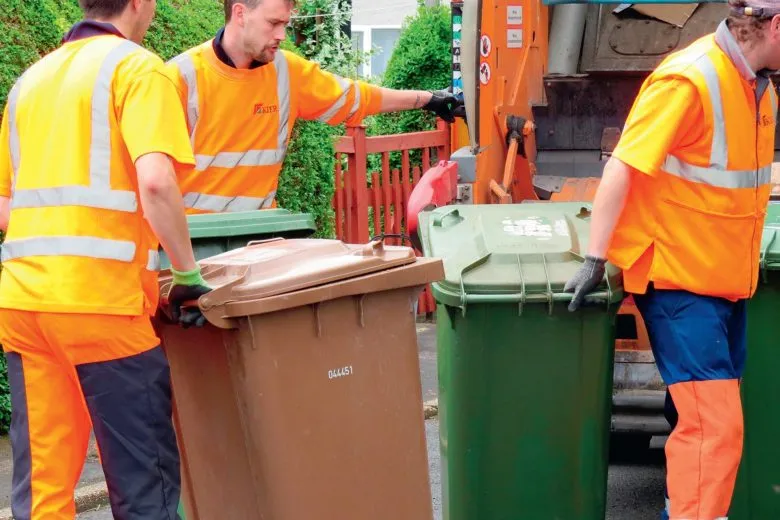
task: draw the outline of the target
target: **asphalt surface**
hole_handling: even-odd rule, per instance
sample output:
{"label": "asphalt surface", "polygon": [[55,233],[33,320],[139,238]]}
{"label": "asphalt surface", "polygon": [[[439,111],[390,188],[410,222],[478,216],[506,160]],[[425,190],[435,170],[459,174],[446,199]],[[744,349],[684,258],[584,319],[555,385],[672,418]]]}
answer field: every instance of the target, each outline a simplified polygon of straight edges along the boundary
{"label": "asphalt surface", "polygon": [[[608,490],[608,512],[605,520],[658,520],[660,509],[663,505],[663,482],[664,478],[663,463],[662,439],[654,439],[649,449],[641,452],[613,454],[609,473]],[[441,470],[438,443],[439,424],[436,418],[426,421],[426,434],[428,447],[429,469],[434,520],[442,520],[441,485]],[[99,509],[77,515],[78,520],[109,520],[113,518],[107,505]]]}
{"label": "asphalt surface", "polygon": [[[628,452],[615,450],[611,456],[608,486],[608,512],[605,520],[658,520],[663,501],[664,472],[663,467],[663,438],[655,438],[647,450]],[[430,324],[418,324],[418,343],[423,401],[428,401],[437,398],[436,341],[435,326]],[[430,481],[433,501],[434,520],[442,520],[441,495],[441,472],[438,439],[439,422],[435,417],[426,422]],[[111,520],[112,516],[108,505],[99,509],[83,513],[77,516],[77,520]]]}

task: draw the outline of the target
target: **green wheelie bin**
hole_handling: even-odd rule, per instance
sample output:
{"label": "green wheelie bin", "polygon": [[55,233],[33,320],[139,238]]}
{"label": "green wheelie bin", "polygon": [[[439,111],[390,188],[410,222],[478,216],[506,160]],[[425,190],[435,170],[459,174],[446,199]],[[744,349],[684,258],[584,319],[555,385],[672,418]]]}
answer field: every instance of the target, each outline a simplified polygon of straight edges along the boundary
{"label": "green wheelie bin", "polygon": [[605,518],[616,314],[623,296],[621,272],[609,264],[602,286],[592,293],[587,304],[572,314],[567,308],[571,295],[562,289],[584,260],[587,247],[591,205],[585,203],[536,203],[504,205],[456,205],[421,213],[419,231],[424,255],[443,259],[445,278],[431,285],[436,302],[443,520],[601,520]]}
{"label": "green wheelie bin", "polygon": [[763,232],[760,258],[760,275],[756,292],[747,305],[747,357],[741,387],[744,421],[744,441],[743,454],[729,516],[729,520],[767,520],[780,518],[780,414],[777,407],[780,402],[780,341],[774,327],[780,311],[780,204],[774,202],[769,204]]}
{"label": "green wheelie bin", "polygon": [[[196,260],[208,258],[221,253],[246,246],[249,241],[262,240],[280,237],[285,238],[305,238],[311,236],[316,230],[313,217],[306,213],[294,213],[286,209],[276,208],[272,209],[222,213],[210,213],[187,215],[187,221]],[[161,269],[167,269],[171,266],[165,252],[160,249]]]}

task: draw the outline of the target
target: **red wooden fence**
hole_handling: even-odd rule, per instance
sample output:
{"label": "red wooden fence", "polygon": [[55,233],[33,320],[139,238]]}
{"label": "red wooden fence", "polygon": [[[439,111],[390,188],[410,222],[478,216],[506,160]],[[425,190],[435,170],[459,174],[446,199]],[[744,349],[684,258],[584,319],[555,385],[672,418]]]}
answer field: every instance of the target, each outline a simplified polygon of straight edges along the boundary
{"label": "red wooden fence", "polygon": [[[423,173],[430,168],[432,162],[449,158],[450,142],[450,130],[447,122],[439,121],[436,130],[403,134],[367,137],[363,126],[347,128],[347,134],[339,139],[335,145],[336,159],[333,205],[335,213],[335,229],[337,238],[349,243],[364,243],[381,234],[407,234],[405,216],[409,196]],[[418,314],[433,312],[435,307],[429,288],[425,289],[419,300]],[[368,173],[368,159],[370,154],[381,154],[381,171]],[[390,152],[401,152],[401,169],[390,169]],[[410,155],[411,150],[421,150],[421,164],[411,164]],[[386,244],[400,244],[402,240],[395,238],[386,238]],[[343,166],[346,158],[346,170]]]}

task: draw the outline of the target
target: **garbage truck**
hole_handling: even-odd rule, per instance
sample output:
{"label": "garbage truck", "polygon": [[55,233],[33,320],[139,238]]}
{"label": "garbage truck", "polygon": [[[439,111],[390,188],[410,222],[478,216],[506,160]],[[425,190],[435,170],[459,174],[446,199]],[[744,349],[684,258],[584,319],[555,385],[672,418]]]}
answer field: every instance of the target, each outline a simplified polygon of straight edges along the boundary
{"label": "garbage truck", "polygon": [[[452,2],[452,87],[455,94],[464,97],[465,115],[452,126],[452,156],[427,172],[411,197],[407,215],[408,230],[414,237],[421,209],[450,204],[503,204],[533,201],[592,202],[604,166],[619,139],[621,129],[644,79],[664,58],[715,29],[729,12],[726,2],[687,3],[643,1],[627,4],[563,0],[461,0]],[[645,326],[630,296],[623,301],[616,317],[616,330],[611,423],[612,445],[635,449],[647,447],[652,436],[669,434],[671,428],[664,416],[665,386],[655,365]]]}

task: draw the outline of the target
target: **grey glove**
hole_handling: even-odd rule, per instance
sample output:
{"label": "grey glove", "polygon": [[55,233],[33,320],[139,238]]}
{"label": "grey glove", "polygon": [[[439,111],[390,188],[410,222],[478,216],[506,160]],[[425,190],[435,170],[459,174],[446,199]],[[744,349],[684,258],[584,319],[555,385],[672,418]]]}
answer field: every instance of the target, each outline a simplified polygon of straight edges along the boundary
{"label": "grey glove", "polygon": [[577,310],[582,303],[586,295],[591,292],[602,282],[605,272],[605,268],[606,260],[590,256],[586,256],[585,261],[575,274],[566,284],[564,288],[564,292],[573,292],[574,294],[568,308],[572,312]]}

